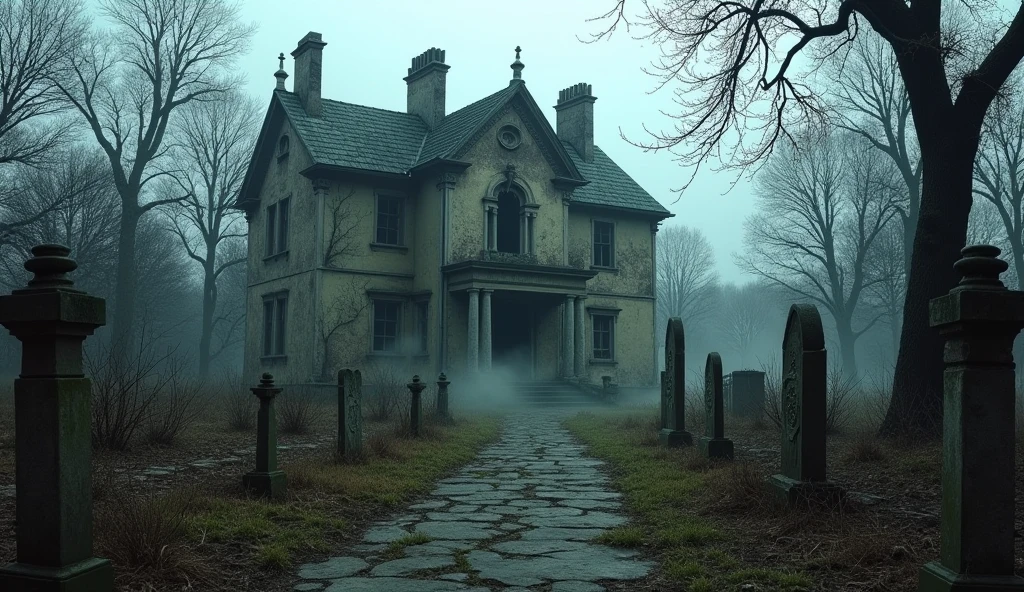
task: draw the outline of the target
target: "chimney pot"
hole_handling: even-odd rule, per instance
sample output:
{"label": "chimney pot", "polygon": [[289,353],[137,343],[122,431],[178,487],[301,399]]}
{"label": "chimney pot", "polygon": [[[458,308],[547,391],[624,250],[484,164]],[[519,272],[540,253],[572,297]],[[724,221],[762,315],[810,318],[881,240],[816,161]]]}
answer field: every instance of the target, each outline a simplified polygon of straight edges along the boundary
{"label": "chimney pot", "polygon": [[322,41],[321,33],[309,32],[299,41],[295,50],[290,53],[295,61],[293,91],[299,98],[307,114],[312,117],[320,117],[322,110],[321,88],[322,78],[322,51],[326,43]]}
{"label": "chimney pot", "polygon": [[450,66],[444,63],[445,57],[445,51],[437,48],[431,48],[412,59],[408,74],[404,79],[407,83],[407,112],[419,116],[426,124],[429,129],[433,129],[445,116],[446,75]]}
{"label": "chimney pot", "polygon": [[559,91],[557,104],[555,105],[556,115],[556,132],[559,139],[570,143],[585,162],[593,162],[594,154],[594,124],[593,105],[596,100],[592,93],[592,85],[584,83],[578,83]]}

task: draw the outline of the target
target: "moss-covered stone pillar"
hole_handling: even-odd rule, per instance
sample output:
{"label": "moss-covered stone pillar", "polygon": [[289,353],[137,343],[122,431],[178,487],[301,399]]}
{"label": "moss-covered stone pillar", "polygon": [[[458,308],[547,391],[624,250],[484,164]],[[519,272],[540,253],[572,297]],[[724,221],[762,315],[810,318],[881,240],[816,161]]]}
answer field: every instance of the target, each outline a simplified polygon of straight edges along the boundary
{"label": "moss-covered stone pillar", "polygon": [[449,407],[449,403],[448,388],[450,384],[444,372],[438,376],[437,385],[436,414],[439,419],[446,422],[450,421],[451,417]]}
{"label": "moss-covered stone pillar", "polygon": [[73,283],[66,275],[77,267],[66,247],[48,244],[34,247],[25,268],[35,274],[26,287],[0,298],[0,322],[23,344],[20,376],[15,382],[16,562],[0,568],[0,590],[15,592],[101,592],[113,590],[113,570],[108,560],[92,557],[91,428],[91,382],[83,375],[82,341],[105,323],[105,301],[73,288]]}
{"label": "moss-covered stone pillar", "polygon": [[1024,591],[1024,579],[1014,575],[1014,559],[1015,415],[1013,342],[1024,323],[1024,292],[1006,290],[998,277],[1009,265],[996,258],[1001,251],[996,247],[981,245],[964,248],[963,257],[953,266],[964,278],[949,294],[930,301],[930,324],[945,336],[944,363],[943,451],[940,561],[926,564],[920,575],[920,592],[995,592]]}
{"label": "moss-covered stone pillar", "polygon": [[283,390],[274,386],[273,376],[269,373],[263,373],[259,386],[251,388],[252,393],[258,397],[260,406],[258,411],[257,426],[256,469],[243,476],[243,484],[246,489],[259,496],[274,499],[282,499],[286,496],[287,484],[285,473],[277,469],[277,441],[276,416],[274,406],[274,399]]}
{"label": "moss-covered stone pillar", "polygon": [[410,412],[410,430],[413,437],[419,437],[421,425],[421,393],[426,387],[426,383],[423,383],[418,375],[414,375],[411,382],[407,384],[409,390],[411,395]]}
{"label": "moss-covered stone pillar", "polygon": [[361,372],[344,369],[338,372],[338,427],[337,452],[339,457],[346,460],[352,460],[360,456],[362,451],[362,436],[361,425],[362,421],[361,402]]}

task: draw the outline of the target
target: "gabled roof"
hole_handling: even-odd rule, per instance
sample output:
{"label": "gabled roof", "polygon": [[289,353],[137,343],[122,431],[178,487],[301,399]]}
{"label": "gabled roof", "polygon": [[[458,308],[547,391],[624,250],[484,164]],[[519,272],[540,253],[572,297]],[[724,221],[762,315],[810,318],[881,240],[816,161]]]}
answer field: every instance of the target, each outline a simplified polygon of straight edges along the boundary
{"label": "gabled roof", "polygon": [[586,163],[569,143],[563,142],[564,146],[581,173],[590,183],[575,190],[572,195],[572,203],[580,203],[589,205],[663,213],[667,216],[673,215],[637,183],[599,148],[595,144],[593,162]]}
{"label": "gabled roof", "polygon": [[591,205],[670,215],[666,210],[601,151],[595,147],[594,163],[584,163],[571,145],[559,140],[537,104],[521,81],[515,81],[507,87],[449,114],[431,131],[417,115],[323,99],[320,117],[308,117],[297,95],[284,91],[275,91],[244,182],[238,197],[238,205],[256,198],[262,184],[262,178],[258,173],[266,168],[274,151],[273,140],[285,118],[290,123],[300,143],[306,148],[315,166],[388,174],[410,175],[415,168],[440,159],[454,160],[463,154],[506,108],[513,106],[525,112],[524,123],[561,178],[577,182],[572,201]]}

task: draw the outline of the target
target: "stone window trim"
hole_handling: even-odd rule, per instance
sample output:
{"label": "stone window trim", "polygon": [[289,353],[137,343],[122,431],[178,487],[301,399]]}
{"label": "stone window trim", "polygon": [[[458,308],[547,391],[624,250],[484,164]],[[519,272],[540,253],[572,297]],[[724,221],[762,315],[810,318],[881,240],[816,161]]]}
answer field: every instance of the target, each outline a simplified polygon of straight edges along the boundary
{"label": "stone window trim", "polygon": [[[377,356],[401,356],[401,342],[403,334],[403,318],[405,311],[406,299],[383,293],[374,293],[370,295],[371,301],[369,320],[369,347],[370,355]],[[398,306],[394,320],[394,344],[393,349],[387,349],[387,340],[390,336],[385,333],[378,334],[378,311],[382,309],[382,305],[393,305]],[[382,347],[378,347],[378,337],[382,338]],[[385,318],[382,323],[391,322]]]}
{"label": "stone window trim", "polygon": [[[399,358],[411,356],[416,357],[429,356],[430,351],[407,351],[402,345],[403,339],[411,337],[418,338],[418,336],[409,333],[409,329],[415,330],[418,326],[418,320],[415,316],[418,312],[418,306],[422,303],[430,303],[432,292],[427,290],[410,293],[409,292],[370,288],[365,291],[371,302],[368,328],[369,338],[369,357],[392,357]],[[397,332],[396,337],[397,345],[395,350],[382,350],[374,349],[376,315],[374,309],[377,302],[386,302],[397,303],[399,307],[398,311]],[[427,329],[429,335],[430,327],[428,322]]]}
{"label": "stone window trim", "polygon": [[[408,248],[406,243],[407,209],[407,196],[400,192],[388,190],[374,190],[374,207],[372,231],[370,246],[372,250],[394,250],[407,252]],[[382,200],[397,200],[399,208],[397,215],[397,227],[393,229],[388,227],[381,228],[381,212],[380,208]],[[394,230],[398,233],[395,242],[386,241],[386,235]],[[384,229],[385,240],[381,240],[381,233]]]}
{"label": "stone window trim", "polygon": [[[519,254],[536,255],[535,227],[540,205],[532,201],[530,192],[519,183],[513,182],[513,191],[520,198],[519,219]],[[502,191],[502,185],[498,184],[492,187],[488,193],[481,199],[483,212],[483,250],[487,252],[498,252],[497,238],[498,229],[498,196]]]}
{"label": "stone window trim", "polygon": [[290,149],[290,139],[288,134],[282,134],[277,143],[277,161],[281,162],[288,157]]}
{"label": "stone window trim", "polygon": [[[612,307],[596,305],[594,306],[587,306],[586,309],[590,318],[591,330],[589,334],[590,343],[588,363],[592,365],[606,365],[613,366],[618,364],[616,353],[617,331],[617,326],[618,316],[621,309]],[[595,352],[596,333],[598,318],[610,319],[609,334],[609,345],[610,357],[596,357]]]}
{"label": "stone window trim", "polygon": [[[591,230],[590,234],[591,242],[591,268],[604,272],[617,273],[616,260],[616,243],[615,238],[617,227],[615,220],[608,218],[595,217],[591,219]],[[611,231],[609,239],[610,240],[607,264],[597,262],[599,245],[596,241],[596,233],[599,225],[608,225]]]}
{"label": "stone window trim", "polygon": [[291,218],[291,193],[266,207],[264,211],[266,217],[264,227],[264,262],[280,259],[287,259],[289,250]]}
{"label": "stone window trim", "polygon": [[272,362],[283,362],[287,360],[286,350],[287,342],[287,306],[290,292],[286,289],[262,294],[263,310],[261,344],[261,361]]}

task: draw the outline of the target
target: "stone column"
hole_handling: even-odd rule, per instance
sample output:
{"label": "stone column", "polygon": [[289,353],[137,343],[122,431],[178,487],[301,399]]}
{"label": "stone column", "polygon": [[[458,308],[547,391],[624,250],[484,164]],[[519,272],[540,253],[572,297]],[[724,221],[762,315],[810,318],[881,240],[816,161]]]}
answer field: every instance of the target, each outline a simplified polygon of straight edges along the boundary
{"label": "stone column", "polygon": [[497,249],[496,241],[497,237],[497,208],[493,206],[487,206],[487,249],[491,251],[496,251]]}
{"label": "stone column", "polygon": [[0,322],[23,344],[20,377],[15,380],[15,410],[16,542],[16,562],[0,567],[0,589],[80,592],[101,592],[114,590],[113,573],[109,560],[93,557],[90,411],[91,381],[83,375],[82,341],[98,327],[105,324],[105,301],[75,289],[66,274],[78,267],[64,245],[36,245],[24,267],[35,275],[27,287],[0,298]]}
{"label": "stone column", "polygon": [[478,371],[479,351],[479,289],[468,289],[468,308],[467,315],[468,319],[467,336],[467,370],[471,373]]}
{"label": "stone column", "polygon": [[586,348],[585,325],[585,304],[586,296],[577,296],[575,303],[574,344],[575,348],[574,363],[574,373],[576,377],[583,377],[586,372]]}
{"label": "stone column", "polygon": [[574,342],[574,304],[575,296],[571,295],[567,295],[565,300],[563,318],[564,325],[563,338],[562,367],[562,374],[563,378],[573,378],[574,369],[574,357],[575,353]]}
{"label": "stone column", "polygon": [[1024,579],[1014,575],[1014,523],[1015,377],[1012,345],[1024,322],[1024,292],[1006,290],[998,277],[1009,265],[998,258],[1000,249],[982,244],[962,249],[963,258],[953,266],[964,278],[949,294],[930,301],[930,324],[945,336],[944,363],[943,455],[940,542],[940,560],[926,564],[920,573],[919,592],[1024,591]]}
{"label": "stone column", "polygon": [[528,211],[527,216],[527,245],[528,249],[527,252],[532,255],[535,254],[535,224],[537,215],[537,211]]}
{"label": "stone column", "polygon": [[449,409],[449,404],[448,389],[450,382],[443,371],[438,377],[437,384],[437,396],[435,413],[439,419],[445,422],[449,421],[451,417]]}
{"label": "stone column", "polygon": [[256,465],[255,470],[243,475],[243,486],[256,495],[272,499],[283,499],[286,495],[287,484],[285,473],[277,468],[277,430],[274,398],[283,390],[274,386],[273,376],[269,373],[264,373],[261,378],[260,385],[249,390],[258,397],[260,406],[258,411],[257,424]]}
{"label": "stone column", "polygon": [[491,296],[494,290],[482,289],[481,318],[480,347],[480,371],[490,371],[492,359],[492,338],[491,317],[492,313],[491,304]]}
{"label": "stone column", "polygon": [[422,382],[418,375],[414,375],[411,382],[406,385],[410,392],[411,396],[410,409],[410,427],[411,435],[415,438],[419,437],[421,425],[421,393],[426,387],[426,383]]}

